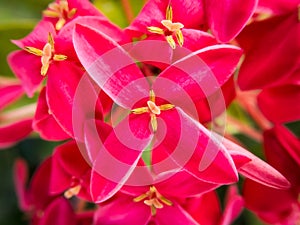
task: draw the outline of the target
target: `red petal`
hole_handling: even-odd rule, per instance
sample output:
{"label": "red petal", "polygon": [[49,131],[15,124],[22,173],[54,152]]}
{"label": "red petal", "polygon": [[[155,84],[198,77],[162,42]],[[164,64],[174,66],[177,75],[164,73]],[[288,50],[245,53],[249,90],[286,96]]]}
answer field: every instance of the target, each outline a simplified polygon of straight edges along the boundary
{"label": "red petal", "polygon": [[[291,74],[299,64],[300,60],[299,54],[300,45],[297,37],[299,33],[300,25],[297,18],[297,9],[291,13],[286,15],[273,17],[269,19],[254,23],[246,27],[237,39],[240,45],[245,51],[245,59],[240,68],[238,79],[238,83],[241,89],[244,90],[257,89],[270,86],[280,82]],[[290,31],[286,33],[287,29]]]}
{"label": "red petal", "polygon": [[28,119],[20,121],[11,124],[4,127],[0,127],[0,148],[2,147],[6,147],[15,143],[23,139],[29,135],[32,131],[32,119]]}
{"label": "red petal", "polygon": [[26,52],[22,50],[23,51],[15,51],[9,54],[8,57],[8,62],[10,67],[16,76],[21,80],[23,88],[29,97],[32,97],[35,91],[39,86],[43,78],[40,71],[42,66],[41,62],[40,57],[34,55]]}
{"label": "red petal", "polygon": [[151,218],[151,212],[150,208],[142,202],[134,202],[133,199],[135,197],[119,194],[112,199],[113,200],[106,202],[108,203],[101,204],[99,210],[96,211],[94,219],[94,224],[97,225],[107,224],[122,225],[132,225],[134,224],[147,225]]}
{"label": "red petal", "polygon": [[[286,191],[274,189],[264,186],[253,181],[247,179],[244,185],[243,194],[246,205],[247,208],[255,212],[260,217],[270,224],[274,224],[278,223],[283,224],[294,224],[291,217],[289,219],[289,214],[293,211],[293,207],[295,206],[297,197],[290,191]],[[280,223],[286,220],[293,223]]]}
{"label": "red petal", "polygon": [[41,92],[39,96],[38,103],[35,115],[33,122],[33,127],[35,131],[38,131],[42,138],[48,140],[63,140],[69,138],[70,136],[66,134],[50,113],[49,115],[49,109],[46,100],[46,94],[45,87]]}
{"label": "red petal", "polygon": [[15,101],[19,98],[24,94],[24,92],[21,86],[22,85],[12,85],[8,86],[0,87],[0,109],[2,109],[6,106]]}
{"label": "red petal", "polygon": [[158,141],[161,141],[170,155],[178,165],[180,167],[184,169],[201,180],[217,184],[222,184],[235,182],[237,179],[237,172],[233,163],[232,159],[225,148],[217,138],[199,123],[192,119],[180,109],[176,108],[178,110],[170,110],[163,112],[160,116],[163,120],[160,119],[158,125],[157,137]]}
{"label": "red petal", "polygon": [[64,130],[68,134],[72,136],[73,134],[72,108],[73,106],[74,96],[83,71],[73,63],[66,61],[61,62],[53,63],[50,68],[48,74],[47,86],[46,93],[47,102],[51,113],[56,120]]}
{"label": "red petal", "polygon": [[39,225],[54,225],[52,224],[61,225],[67,225],[65,224],[72,225],[76,225],[75,213],[74,213],[71,205],[68,201],[68,200],[62,197],[60,197],[55,200],[49,204],[49,205],[44,212],[42,217],[39,223]]}
{"label": "red petal", "polygon": [[48,36],[50,32],[53,36],[54,37],[56,36],[56,32],[54,27],[50,22],[44,21],[40,21],[35,27],[31,33],[24,38],[19,40],[13,40],[12,42],[22,49],[25,47],[34,47],[39,49],[42,50],[44,46],[48,41]]}
{"label": "red petal", "polygon": [[207,18],[210,28],[219,41],[223,42],[227,42],[233,39],[240,32],[254,12],[255,9],[258,2],[258,0],[249,0],[245,1],[239,0],[234,0],[228,1],[224,0],[220,1],[214,0],[206,0],[205,3]]}
{"label": "red petal", "polygon": [[157,210],[157,214],[155,216],[154,220],[160,225],[179,224],[197,225],[200,224],[196,221],[195,221],[193,217],[178,204],[174,202],[172,206],[165,206],[162,208]]}
{"label": "red petal", "polygon": [[[271,166],[250,152],[243,148],[235,144],[227,139],[223,139],[223,143],[225,147],[229,150],[230,154],[234,154],[234,157],[235,163],[238,167],[238,172],[247,177],[255,181],[274,188],[285,189],[290,187],[289,183],[284,176]],[[250,162],[245,161],[245,157],[251,160]],[[245,164],[241,165],[243,161]]]}
{"label": "red petal", "polygon": [[28,176],[28,168],[25,160],[19,159],[17,159],[14,164],[14,186],[15,184],[16,193],[18,198],[19,206],[22,211],[28,211],[30,208],[27,197],[28,197],[26,191],[26,187]]}
{"label": "red petal", "polygon": [[[139,123],[139,120],[131,120],[129,125],[127,120],[125,119],[116,126],[104,142],[100,140],[95,124],[87,124],[85,131],[87,150],[89,155],[96,158],[91,158],[93,165],[93,174],[92,180],[99,178],[101,182],[91,182],[91,189],[95,202],[101,202],[109,198],[113,195],[124,185],[137,164],[141,156],[143,151],[149,144],[152,138],[149,134],[141,133],[139,128],[142,125],[134,123]],[[148,127],[148,123],[144,123]]]}
{"label": "red petal", "polygon": [[232,224],[235,219],[236,219],[243,209],[244,203],[243,197],[241,196],[237,193],[238,191],[236,186],[230,186],[227,192],[226,197],[226,204],[222,219],[220,225],[228,225]]}
{"label": "red petal", "polygon": [[114,40],[102,33],[80,25],[76,25],[75,31],[73,39],[75,49],[81,62],[89,74],[98,85],[119,105],[125,108],[131,108],[135,102],[149,95],[149,85],[139,69],[134,62],[121,46],[118,45]]}
{"label": "red petal", "polygon": [[300,85],[281,85],[283,86],[278,86],[264,89],[258,96],[258,104],[260,108],[263,113],[268,119],[274,123],[284,123],[294,121],[300,119],[300,106],[298,103],[300,100],[300,95],[299,88],[300,90]]}
{"label": "red petal", "polygon": [[300,164],[299,148],[300,144],[299,140],[284,127],[282,126],[275,126],[273,129],[269,130],[264,133],[264,145],[266,157],[269,163],[281,172],[291,182],[292,186],[300,187],[300,174],[299,170]]}
{"label": "red petal", "polygon": [[233,46],[223,45],[214,45],[196,51],[177,61],[171,65],[159,75],[153,85],[153,89],[156,95],[162,97],[177,106],[180,106],[184,108],[194,107],[194,104],[187,106],[185,102],[191,99],[196,105],[198,100],[209,96],[217,91],[231,76],[238,62],[241,55],[241,50]]}

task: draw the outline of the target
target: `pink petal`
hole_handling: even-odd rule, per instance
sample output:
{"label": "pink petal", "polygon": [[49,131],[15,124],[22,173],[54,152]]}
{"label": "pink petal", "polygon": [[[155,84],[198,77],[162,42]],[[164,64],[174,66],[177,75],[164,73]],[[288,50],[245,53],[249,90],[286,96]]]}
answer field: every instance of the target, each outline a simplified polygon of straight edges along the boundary
{"label": "pink petal", "polygon": [[98,85],[119,105],[125,108],[130,108],[136,101],[148,96],[149,85],[138,68],[128,54],[124,50],[124,49],[108,36],[95,30],[80,25],[76,25],[75,32],[73,38],[75,49],[81,62],[89,74]]}
{"label": "pink petal", "polygon": [[203,194],[207,192],[217,188],[219,185],[214,184],[201,181],[185,171],[182,171],[178,172],[168,179],[159,183],[155,185],[158,189],[161,194],[165,196],[171,196],[176,198],[180,197],[181,198],[185,198],[200,195],[198,194]]}
{"label": "pink petal", "polygon": [[[142,125],[138,124],[140,120],[130,120],[130,125],[126,118],[118,124],[104,142],[102,142],[97,131],[95,124],[88,124],[85,128],[87,154],[91,153],[93,157],[97,151],[96,158],[92,158],[93,169],[92,180],[95,180],[95,176],[99,178],[100,182],[91,182],[91,191],[94,196],[93,197],[96,202],[101,202],[109,198],[117,192],[125,183],[133,171],[139,160],[143,151],[149,144],[152,138],[152,135],[141,133],[140,130]],[[144,123],[148,128],[148,124]],[[145,131],[145,128],[141,129]]]}
{"label": "pink petal", "polygon": [[65,61],[54,63],[50,67],[48,74],[47,86],[46,93],[47,102],[51,113],[55,119],[68,135],[73,136],[72,110],[75,92],[83,72],[81,69],[71,62]]}
{"label": "pink petal", "polygon": [[196,225],[200,224],[196,221],[195,221],[193,217],[178,204],[175,201],[172,206],[165,206],[161,209],[158,209],[154,219],[159,225],[179,224]]}
{"label": "pink petal", "polygon": [[230,186],[227,192],[226,197],[226,204],[222,219],[220,225],[229,225],[233,223],[233,222],[238,216],[241,212],[243,208],[244,204],[244,202],[243,197],[238,194],[238,190],[236,186]]}
{"label": "pink petal", "polygon": [[15,123],[2,127],[0,127],[0,148],[3,147],[7,147],[23,139],[29,135],[32,131],[32,119],[26,119],[24,120],[15,122]]}
{"label": "pink petal", "polygon": [[263,90],[258,96],[258,104],[260,108],[263,113],[268,119],[274,123],[284,123],[292,121],[299,120],[300,118],[300,105],[296,103],[300,101],[300,93],[299,91],[300,85],[294,85],[285,85],[268,88]]}
{"label": "pink petal", "polygon": [[34,205],[36,210],[43,209],[54,199],[58,196],[52,195],[50,195],[50,191],[49,186],[50,188],[51,167],[51,158],[49,158],[42,162],[42,163],[37,169],[34,174],[29,185],[27,198],[28,196],[28,201],[33,205]]}
{"label": "pink petal", "polygon": [[14,184],[16,191],[16,192],[18,199],[19,206],[22,211],[28,211],[30,207],[29,203],[28,202],[26,190],[26,185],[28,177],[28,168],[25,160],[19,159],[17,159],[14,164]]}
{"label": "pink petal", "polygon": [[210,225],[215,225],[219,223],[221,216],[221,210],[219,200],[217,195],[215,191],[211,191],[200,196],[187,199],[184,204],[184,209],[193,216],[193,217],[199,224]]}
{"label": "pink petal", "polygon": [[15,51],[9,54],[8,57],[8,62],[10,67],[16,76],[21,80],[23,88],[29,97],[32,97],[35,91],[39,86],[41,82],[43,79],[43,77],[40,72],[42,64],[41,65],[40,57],[34,55],[26,52],[22,50],[23,51]]}
{"label": "pink petal", "polygon": [[78,17],[65,25],[60,31],[58,37],[58,38],[63,40],[66,42],[72,42],[72,33],[75,26],[77,24],[90,27],[103,33],[110,37],[114,40],[118,42],[122,40],[123,38],[123,31],[118,27],[114,24],[110,22],[107,18],[96,16],[85,16],[83,17]]}
{"label": "pink petal", "polygon": [[299,0],[286,0],[288,1],[282,0],[260,0],[258,6],[261,7],[266,10],[270,10],[275,14],[283,14],[287,13],[291,11],[297,7],[299,3]]}
{"label": "pink petal", "polygon": [[222,184],[234,182],[237,180],[237,172],[233,163],[232,159],[218,138],[199,123],[195,121],[179,108],[175,110],[169,110],[161,114],[158,123],[157,139],[165,145],[170,155],[178,165],[180,167],[184,169],[201,180],[217,184]]}
{"label": "pink petal", "polygon": [[[169,67],[160,74],[153,85],[153,89],[157,96],[162,96],[170,102],[178,106],[182,106],[186,103],[182,99],[190,98],[196,105],[198,100],[214,93],[230,78],[238,62],[241,55],[240,49],[227,45],[213,45],[194,52],[170,65]],[[186,108],[187,106],[182,107]]]}
{"label": "pink petal", "polygon": [[221,1],[211,0],[206,0],[205,3],[207,18],[209,26],[213,33],[219,41],[223,42],[227,42],[233,39],[240,32],[254,12],[255,9],[258,2],[257,0],[249,0],[245,1],[237,0],[226,1],[226,0]]}
{"label": "pink petal", "polygon": [[48,41],[48,36],[50,32],[53,36],[55,39],[56,33],[54,26],[49,22],[45,21],[40,21],[35,27],[31,33],[24,38],[19,40],[13,40],[12,42],[22,49],[25,47],[34,47],[42,50],[44,46]]}
{"label": "pink petal", "polygon": [[32,124],[34,130],[39,132],[40,136],[44,139],[49,140],[63,140],[69,138],[69,135],[66,134],[50,113],[49,115],[49,109],[46,100],[46,92],[45,87],[40,93],[38,101],[38,103],[35,115],[33,122],[33,126]]}
{"label": "pink petal", "polygon": [[79,182],[81,185],[81,178],[91,169],[89,165],[85,160],[81,154],[80,150],[79,150],[75,141],[71,141],[59,146],[56,148],[52,158],[51,184],[50,188],[52,193],[61,193],[63,192],[72,186],[72,182]]}
{"label": "pink petal", "polygon": [[[235,164],[241,167],[238,167],[238,172],[243,175],[255,181],[267,186],[280,189],[286,189],[290,187],[289,183],[283,175],[271,166],[250,152],[232,142],[227,139],[223,139],[223,143],[226,148],[230,153],[234,155],[233,159],[235,160]],[[241,164],[240,160],[244,161],[246,163],[242,166]],[[250,162],[245,161],[245,157],[251,160]]]}
{"label": "pink petal", "polygon": [[62,197],[59,197],[49,204],[49,205],[44,212],[44,213],[39,223],[41,225],[54,225],[52,224],[61,225],[67,225],[65,224],[72,225],[76,225],[75,213],[74,213],[71,205],[68,201],[68,200]]}
{"label": "pink petal", "polygon": [[[241,66],[239,73],[238,82],[239,86],[242,90],[257,89],[270,86],[280,82],[294,72],[300,62],[300,58],[298,53],[300,48],[299,42],[297,38],[300,24],[297,21],[297,11],[296,9],[289,14],[280,16],[273,17],[269,19],[254,23],[246,27],[237,39],[240,45],[245,51],[245,59]],[[289,32],[282,36],[282,35],[287,29]]]}
{"label": "pink petal", "polygon": [[21,86],[19,85],[10,85],[8,86],[0,87],[0,109],[2,109],[6,106],[20,98],[24,93],[24,92]]}
{"label": "pink petal", "polygon": [[151,212],[150,207],[146,205],[142,202],[133,202],[134,197],[121,194],[118,194],[112,199],[106,203],[101,204],[99,210],[96,211],[94,219],[94,224],[97,225],[107,224],[122,225],[130,225],[134,224],[147,225],[151,218]]}

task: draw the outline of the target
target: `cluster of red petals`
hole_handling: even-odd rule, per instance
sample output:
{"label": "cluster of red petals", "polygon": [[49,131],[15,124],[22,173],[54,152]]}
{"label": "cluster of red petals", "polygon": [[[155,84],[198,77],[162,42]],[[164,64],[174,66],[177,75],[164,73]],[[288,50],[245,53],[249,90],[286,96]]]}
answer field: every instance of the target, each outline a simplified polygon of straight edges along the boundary
{"label": "cluster of red petals", "polygon": [[[149,0],[129,26],[123,29],[112,23],[88,0],[56,0],[43,11],[43,18],[28,36],[12,42],[20,49],[8,54],[8,63],[18,80],[9,80],[0,85],[0,149],[16,143],[36,131],[42,139],[50,141],[63,141],[39,167],[28,183],[28,169],[25,161],[18,159],[15,164],[14,177],[20,209],[25,212],[33,225],[62,224],[78,225],[123,224],[179,224],[230,225],[245,207],[253,211],[263,220],[272,224],[297,224],[300,220],[299,198],[300,194],[300,141],[284,124],[300,120],[299,93],[300,50],[299,33],[299,2],[292,0],[286,1],[250,0],[195,0]],[[224,137],[218,122],[230,104],[238,97],[243,106],[250,106],[242,93],[245,89],[255,92],[255,110],[248,110],[255,120],[264,121],[271,127],[262,126],[263,137],[262,141],[267,163],[231,139]],[[25,95],[37,101],[12,110],[8,108]],[[216,189],[224,185],[229,185],[223,207],[220,202]],[[239,174],[246,178],[241,195],[236,185],[239,180]]]}

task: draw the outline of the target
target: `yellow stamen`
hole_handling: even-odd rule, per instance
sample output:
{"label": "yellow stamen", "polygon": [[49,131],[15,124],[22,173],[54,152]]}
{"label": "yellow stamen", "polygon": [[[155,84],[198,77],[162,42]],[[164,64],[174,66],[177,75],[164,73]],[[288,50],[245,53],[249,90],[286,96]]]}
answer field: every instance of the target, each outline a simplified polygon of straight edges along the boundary
{"label": "yellow stamen", "polygon": [[62,61],[67,59],[67,56],[59,54],[55,54],[53,57],[53,60],[58,61]]}
{"label": "yellow stamen", "polygon": [[172,21],[173,19],[173,11],[171,5],[168,5],[167,9],[166,10],[166,19]]}
{"label": "yellow stamen", "polygon": [[159,106],[160,110],[164,111],[167,110],[173,109],[175,106],[172,104],[166,104]]}
{"label": "yellow stamen", "polygon": [[43,51],[39,49],[32,47],[26,47],[28,46],[24,47],[24,50],[30,53],[38,56],[42,56],[43,55]]}
{"label": "yellow stamen", "polygon": [[176,48],[176,46],[175,42],[172,36],[170,35],[171,36],[167,36],[165,37],[167,41],[173,50],[174,49]]}
{"label": "yellow stamen", "polygon": [[81,188],[81,185],[76,185],[78,186],[75,186],[71,188],[70,188],[66,191],[64,193],[64,197],[68,199],[69,199],[76,195],[80,192]]}
{"label": "yellow stamen", "polygon": [[157,209],[160,209],[164,207],[164,204],[168,206],[172,206],[174,204],[169,200],[165,198],[165,197],[160,194],[154,186],[150,186],[149,191],[133,199],[134,202],[139,202],[143,200],[144,204],[145,204],[150,207],[152,216],[155,216],[156,214]]}
{"label": "yellow stamen", "polygon": [[184,42],[184,40],[183,35],[181,30],[177,30],[175,33],[178,44],[182,47]]}
{"label": "yellow stamen", "polygon": [[140,107],[142,108],[138,108],[131,110],[132,113],[137,114],[142,114],[148,112],[149,112],[149,111],[148,107]]}
{"label": "yellow stamen", "polygon": [[152,33],[161,34],[159,35],[164,35],[164,33],[163,29],[156,27],[152,26],[148,26],[150,27],[147,27],[148,31]]}
{"label": "yellow stamen", "polygon": [[150,121],[152,129],[153,132],[156,133],[158,125],[156,115],[155,114],[151,114],[151,121]]}

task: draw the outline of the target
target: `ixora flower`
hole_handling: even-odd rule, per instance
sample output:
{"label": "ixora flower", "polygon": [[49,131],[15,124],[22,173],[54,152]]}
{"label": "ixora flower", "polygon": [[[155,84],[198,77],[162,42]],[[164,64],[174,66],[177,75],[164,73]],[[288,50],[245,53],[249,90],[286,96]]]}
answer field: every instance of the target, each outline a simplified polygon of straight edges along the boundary
{"label": "ixora flower", "polygon": [[17,193],[19,200],[19,206],[21,210],[28,214],[32,225],[41,225],[60,224],[58,225],[68,224],[72,225],[79,224],[86,224],[87,221],[91,221],[92,217],[92,214],[80,213],[75,213],[70,203],[67,199],[62,196],[58,195],[52,195],[49,191],[50,178],[51,170],[51,157],[41,164],[33,176],[28,188],[26,186],[27,181],[28,177],[28,171],[27,167],[26,162],[20,159],[16,161],[14,169],[14,177],[15,185]]}
{"label": "ixora flower", "polygon": [[[193,3],[189,1],[176,1],[169,3],[166,1],[149,1],[144,7],[140,13],[132,23],[125,29],[125,33],[134,38],[138,38],[146,34],[150,39],[166,40],[171,48],[175,49],[177,44],[185,47],[189,49],[194,50],[201,48],[204,44],[211,45],[217,43],[212,36],[207,33],[192,28],[199,28],[198,24],[200,24],[203,19],[202,5],[201,1],[193,1]],[[198,44],[197,48],[193,47],[197,42]],[[194,7],[191,7],[192,3]]]}
{"label": "ixora flower", "polygon": [[291,225],[300,223],[300,206],[299,202],[300,186],[300,171],[299,173],[300,161],[299,152],[300,142],[298,138],[282,125],[277,125],[264,133],[264,147],[267,160],[270,164],[284,175],[291,183],[291,188],[287,190],[279,190],[270,188],[259,184],[250,180],[245,181],[243,193],[246,205],[246,207],[254,212],[263,220],[271,224],[284,224]]}
{"label": "ixora flower", "polygon": [[54,25],[56,30],[61,30],[64,25],[79,16],[95,16],[104,18],[104,16],[87,0],[55,0],[55,1],[49,4],[47,9],[43,11],[43,14],[44,20],[52,22]]}
{"label": "ixora flower", "polygon": [[[23,89],[19,82],[15,82],[15,80],[8,80],[5,85],[0,84],[0,118],[1,116],[0,123],[0,148],[5,148],[21,140],[29,135],[32,131],[32,120],[34,113],[35,108],[35,104],[23,106],[18,108],[5,111],[4,110],[6,107],[11,105],[25,94]],[[1,77],[0,80],[4,84],[6,79]]]}
{"label": "ixora flower", "polygon": [[180,46],[188,47],[183,43],[193,41],[193,38],[201,35],[205,37],[205,33],[200,31],[199,29],[206,30],[208,26],[219,42],[227,42],[233,39],[240,32],[254,12],[255,8],[257,4],[257,0],[252,0],[242,1],[238,0],[228,1],[208,1],[204,0],[190,1],[175,0],[175,1],[149,0],[136,18],[126,30],[134,37],[139,37],[145,34],[149,35],[154,33],[164,37],[173,49],[176,47],[176,43]]}
{"label": "ixora flower", "polygon": [[[117,194],[114,198],[107,202],[99,204],[99,208],[95,214],[94,221],[95,225],[106,223],[113,224],[170,224],[178,224],[227,225],[232,222],[242,209],[243,203],[242,197],[238,195],[236,188],[231,187],[227,194],[227,199],[224,212],[222,213],[217,195],[214,191],[212,191],[195,196],[187,197],[186,188],[178,183],[171,183],[177,178],[184,178],[184,174],[180,173],[171,179],[155,186],[145,187],[141,187],[134,189],[127,188],[121,192]],[[186,185],[192,188],[192,185]]]}
{"label": "ixora flower", "polygon": [[[94,202],[102,202],[112,196],[128,181],[137,185],[142,180],[147,182],[147,176],[139,176],[129,180],[129,176],[133,173],[142,155],[144,149],[151,144],[154,152],[157,147],[170,157],[180,169],[184,168],[187,172],[203,181],[217,185],[237,182],[237,168],[245,174],[270,186],[285,188],[289,186],[288,182],[276,171],[259,160],[242,148],[210,132],[200,123],[193,118],[194,114],[187,114],[185,110],[190,109],[191,105],[195,106],[199,97],[203,92],[195,80],[197,72],[201,71],[201,81],[208,85],[210,72],[214,71],[218,83],[222,83],[228,75],[232,73],[241,54],[238,48],[226,45],[219,45],[200,50],[187,57],[183,58],[171,65],[155,78],[151,86],[125,50],[114,41],[106,35],[88,27],[78,25],[75,29],[73,39],[75,49],[82,64],[93,79],[119,106],[127,110],[129,115],[114,127],[113,131],[108,135],[105,141],[99,142],[98,132],[87,124],[85,128],[85,140],[87,149],[85,153],[93,166],[94,179],[99,175],[113,182],[108,185],[104,183],[101,191],[94,195]],[[200,56],[209,64],[200,68],[195,62]],[[214,92],[218,85],[207,86],[206,93]],[[191,73],[188,75],[182,72],[185,68]],[[86,49],[94,49],[87,53]],[[214,60],[213,55],[219,56]]]}
{"label": "ixora flower", "polygon": [[84,72],[78,60],[73,47],[72,38],[72,29],[76,23],[88,24],[104,32],[119,41],[122,33],[120,29],[103,18],[88,17],[78,17],[70,22],[57,34],[51,22],[41,21],[28,36],[21,40],[12,41],[22,49],[11,53],[8,57],[8,61],[14,73],[21,80],[22,85],[28,96],[32,97],[35,92],[42,85],[42,81],[46,78],[46,98],[50,113],[62,128],[69,136],[73,135],[72,121],[71,117],[73,97],[78,83]]}

